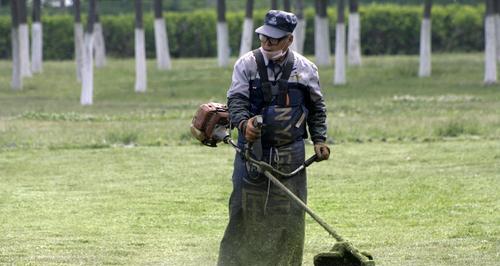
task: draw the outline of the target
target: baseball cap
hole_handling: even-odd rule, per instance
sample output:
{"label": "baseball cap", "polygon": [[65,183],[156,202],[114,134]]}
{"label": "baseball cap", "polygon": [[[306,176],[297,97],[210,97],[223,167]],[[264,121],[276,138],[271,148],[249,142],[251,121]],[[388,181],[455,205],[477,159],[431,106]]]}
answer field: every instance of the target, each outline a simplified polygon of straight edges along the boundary
{"label": "baseball cap", "polygon": [[274,38],[278,39],[284,37],[284,36],[293,32],[297,24],[297,19],[296,15],[292,13],[279,10],[269,10],[265,17],[264,25],[256,29],[255,32],[261,34]]}

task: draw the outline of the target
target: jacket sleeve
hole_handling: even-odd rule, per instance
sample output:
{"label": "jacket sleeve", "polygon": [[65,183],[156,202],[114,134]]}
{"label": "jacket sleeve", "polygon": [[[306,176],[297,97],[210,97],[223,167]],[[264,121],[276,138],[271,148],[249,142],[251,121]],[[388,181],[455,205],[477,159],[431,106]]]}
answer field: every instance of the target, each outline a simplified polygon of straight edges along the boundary
{"label": "jacket sleeve", "polygon": [[232,128],[236,127],[237,129],[241,121],[249,119],[251,116],[249,110],[250,106],[249,99],[243,95],[239,94],[237,94],[228,97],[228,102],[229,116]]}
{"label": "jacket sleeve", "polygon": [[232,82],[230,87],[227,93],[228,106],[230,119],[232,128],[238,127],[241,121],[249,119],[251,117],[250,110],[249,92],[250,80],[249,68],[248,63],[250,60],[248,56],[240,58],[235,64],[232,76]]}
{"label": "jacket sleeve", "polygon": [[319,80],[318,69],[313,63],[311,67],[312,73],[309,75],[310,79],[308,84],[309,94],[307,106],[309,110],[309,114],[307,120],[309,132],[311,139],[314,143],[321,142],[325,142],[327,138],[326,110],[326,106],[324,100],[321,90]]}

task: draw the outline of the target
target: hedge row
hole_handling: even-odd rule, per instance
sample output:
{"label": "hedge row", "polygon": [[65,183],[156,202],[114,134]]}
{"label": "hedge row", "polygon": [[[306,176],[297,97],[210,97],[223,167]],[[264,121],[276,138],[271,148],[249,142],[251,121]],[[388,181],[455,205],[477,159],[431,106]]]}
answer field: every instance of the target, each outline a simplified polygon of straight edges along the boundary
{"label": "hedge row", "polygon": [[[402,6],[385,4],[361,6],[360,13],[362,26],[361,39],[364,54],[417,54],[422,11],[422,6]],[[448,5],[444,6],[434,6],[432,12],[432,48],[435,52],[480,51],[484,48],[483,31],[483,24],[484,6]],[[216,57],[216,15],[214,11],[206,10],[187,13],[165,13],[170,50],[172,57]],[[49,59],[69,59],[73,57],[73,19],[70,15],[61,16],[43,16],[44,58]],[[134,52],[134,15],[103,16],[101,20],[103,27],[108,55],[115,57],[132,57]],[[227,13],[230,38],[231,53],[234,57],[238,54],[244,12]],[[10,30],[10,18],[3,15],[0,19],[0,52],[0,58],[9,58],[11,53]],[[305,15],[307,22],[305,54],[314,54],[314,9],[307,9]],[[154,42],[153,19],[151,15],[145,15],[144,20],[144,25],[146,32],[146,48],[148,57],[154,57]],[[328,12],[330,27],[331,50],[333,54],[334,48],[336,10],[332,7]],[[254,14],[254,26],[262,24],[265,10],[258,10]],[[254,48],[258,45],[255,39]]]}

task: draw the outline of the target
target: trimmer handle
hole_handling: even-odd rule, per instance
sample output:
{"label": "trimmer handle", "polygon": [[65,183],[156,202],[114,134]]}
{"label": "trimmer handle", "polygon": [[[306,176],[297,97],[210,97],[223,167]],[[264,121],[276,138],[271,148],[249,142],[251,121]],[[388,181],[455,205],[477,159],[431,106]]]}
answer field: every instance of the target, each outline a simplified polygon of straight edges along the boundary
{"label": "trimmer handle", "polygon": [[262,115],[257,115],[253,121],[253,126],[256,128],[260,128],[258,129],[262,128],[263,124],[263,119]]}
{"label": "trimmer handle", "polygon": [[312,156],[303,163],[304,167],[308,167],[309,166],[317,160],[318,156],[315,154]]}
{"label": "trimmer handle", "polygon": [[[261,129],[263,126],[263,119],[262,115],[257,115],[256,114],[255,119],[252,120],[252,126],[256,128]],[[253,142],[246,141],[248,142],[245,144],[246,156],[249,156],[249,150],[251,150],[253,145]]]}

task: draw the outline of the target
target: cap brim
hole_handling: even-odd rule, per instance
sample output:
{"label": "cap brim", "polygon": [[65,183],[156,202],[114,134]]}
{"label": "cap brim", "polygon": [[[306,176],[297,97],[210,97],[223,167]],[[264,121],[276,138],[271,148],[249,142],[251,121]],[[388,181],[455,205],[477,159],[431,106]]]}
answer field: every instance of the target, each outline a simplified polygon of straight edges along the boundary
{"label": "cap brim", "polygon": [[278,39],[283,37],[290,33],[267,25],[263,25],[255,30],[256,33],[262,34],[272,38]]}

